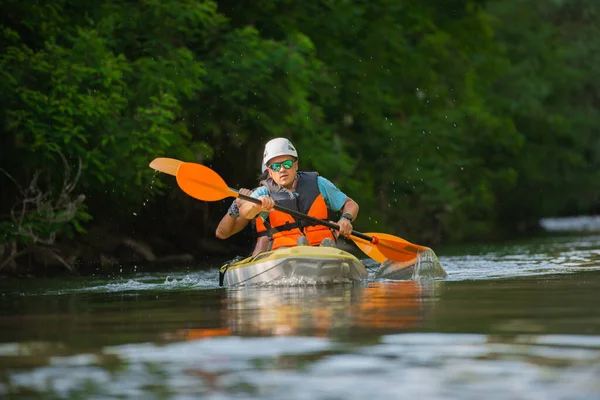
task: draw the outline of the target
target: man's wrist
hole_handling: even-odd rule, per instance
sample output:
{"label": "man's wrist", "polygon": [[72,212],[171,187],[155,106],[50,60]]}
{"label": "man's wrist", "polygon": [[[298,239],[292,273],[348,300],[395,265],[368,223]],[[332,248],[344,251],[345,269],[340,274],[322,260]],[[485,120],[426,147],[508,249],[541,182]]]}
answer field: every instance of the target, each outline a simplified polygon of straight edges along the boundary
{"label": "man's wrist", "polygon": [[240,217],[239,209],[234,201],[230,207],[228,211],[229,216],[233,217],[231,218],[236,218]]}
{"label": "man's wrist", "polygon": [[354,217],[349,213],[343,213],[341,216],[341,218],[344,218],[350,221],[351,222],[355,221],[354,220]]}

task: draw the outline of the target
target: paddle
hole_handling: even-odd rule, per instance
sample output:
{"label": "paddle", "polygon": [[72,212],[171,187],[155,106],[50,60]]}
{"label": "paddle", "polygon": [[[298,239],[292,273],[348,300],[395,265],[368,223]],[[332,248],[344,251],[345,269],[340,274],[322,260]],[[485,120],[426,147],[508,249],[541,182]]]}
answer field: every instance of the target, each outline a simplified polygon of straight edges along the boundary
{"label": "paddle", "polygon": [[[217,201],[229,197],[239,198],[257,204],[261,204],[260,200],[241,194],[236,190],[229,187],[219,174],[204,165],[192,163],[184,163],[177,160],[165,158],[157,158],[149,165],[154,169],[176,176],[178,184],[183,191],[192,197],[205,201]],[[380,263],[388,259],[399,262],[416,261],[420,252],[431,250],[426,247],[413,244],[403,239],[387,234],[375,233],[365,234],[353,230],[350,238],[366,255]],[[289,214],[297,218],[302,219],[337,230],[339,230],[339,226],[334,223],[316,218],[299,212],[275,205],[276,210]]]}
{"label": "paddle", "polygon": [[176,176],[179,166],[184,163],[180,160],[169,158],[157,158],[151,162],[149,166],[152,168],[161,172]]}

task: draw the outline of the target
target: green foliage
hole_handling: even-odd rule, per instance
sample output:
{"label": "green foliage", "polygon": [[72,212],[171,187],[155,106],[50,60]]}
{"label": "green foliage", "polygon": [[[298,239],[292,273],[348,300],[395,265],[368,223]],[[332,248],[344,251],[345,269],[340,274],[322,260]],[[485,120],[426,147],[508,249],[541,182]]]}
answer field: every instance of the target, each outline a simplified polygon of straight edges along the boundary
{"label": "green foliage", "polygon": [[87,212],[85,204],[81,204],[77,209],[72,216],[69,210],[57,210],[49,205],[34,209],[26,210],[22,218],[17,223],[13,221],[0,221],[0,243],[7,243],[14,242],[21,245],[48,244],[52,245],[57,236],[64,236],[73,239],[76,235],[85,233],[86,231],[83,225],[88,221],[92,220],[92,216]]}
{"label": "green foliage", "polygon": [[521,154],[513,163],[519,177],[514,192],[498,194],[502,204],[500,213],[507,222],[518,221],[523,227],[532,226],[541,216],[581,213],[598,210],[600,183],[600,135],[599,124],[600,84],[598,80],[600,43],[594,39],[600,32],[597,22],[600,15],[596,2],[587,0],[537,3],[502,0],[491,3],[490,10],[499,20],[498,41],[505,46],[510,65],[495,87],[496,102],[499,111],[510,117],[523,138],[524,144]]}
{"label": "green foliage", "polygon": [[[127,200],[136,201],[149,191],[152,172],[144,167],[154,156],[172,152],[183,152],[188,146],[189,135],[186,124],[179,122],[184,118],[180,102],[192,97],[202,86],[203,66],[185,45],[173,46],[170,41],[177,38],[183,42],[198,35],[197,24],[214,12],[214,8],[194,4],[181,5],[181,12],[192,12],[184,20],[158,18],[165,4],[160,2],[149,2],[144,10],[114,4],[106,5],[111,11],[103,16],[102,5],[93,10],[98,21],[69,13],[68,7],[58,4],[50,6],[59,21],[50,34],[37,40],[39,47],[29,47],[21,36],[33,34],[24,23],[21,32],[5,27],[4,32],[9,44],[0,59],[0,66],[7,78],[7,91],[12,95],[6,103],[7,132],[15,138],[15,146],[22,150],[32,167],[56,166],[55,154],[60,151],[69,159],[80,157],[85,161],[82,185],[87,191],[104,193],[108,184]],[[126,54],[132,44],[155,49],[149,56],[137,51]],[[151,24],[166,37],[148,37],[143,31],[150,28]],[[124,33],[123,26],[117,23],[127,15],[133,22]],[[120,34],[131,39],[135,43],[121,43]]]}
{"label": "green foliage", "polygon": [[[599,86],[598,10],[593,0],[566,0],[558,2],[524,2],[516,0],[407,1],[230,1],[158,0],[79,2],[62,0],[41,6],[35,1],[9,1],[0,20],[0,75],[3,167],[22,183],[36,170],[59,171],[62,153],[71,164],[80,157],[84,162],[80,186],[90,200],[89,215],[121,216],[164,187],[147,165],[154,157],[165,156],[208,163],[235,186],[254,187],[264,143],[272,137],[287,136],[299,147],[301,169],[319,171],[361,204],[357,229],[388,231],[431,243],[491,236],[500,231],[534,226],[539,216],[587,212],[597,207],[600,179]],[[2,194],[0,206],[8,211],[16,192]]]}
{"label": "green foliage", "polygon": [[[9,173],[2,169],[0,171],[4,177],[9,179],[18,190],[19,194],[6,220],[0,221],[0,245],[7,243],[14,247],[34,248],[39,245],[53,246],[58,235],[72,238],[77,234],[86,233],[82,224],[92,219],[84,202],[86,196],[73,194],[81,171],[81,162],[77,174],[72,177],[66,160],[62,154],[58,154],[64,163],[64,173],[62,186],[52,185],[50,174],[38,170],[33,176],[27,186],[20,185]],[[0,263],[0,269],[7,263],[3,258]]]}

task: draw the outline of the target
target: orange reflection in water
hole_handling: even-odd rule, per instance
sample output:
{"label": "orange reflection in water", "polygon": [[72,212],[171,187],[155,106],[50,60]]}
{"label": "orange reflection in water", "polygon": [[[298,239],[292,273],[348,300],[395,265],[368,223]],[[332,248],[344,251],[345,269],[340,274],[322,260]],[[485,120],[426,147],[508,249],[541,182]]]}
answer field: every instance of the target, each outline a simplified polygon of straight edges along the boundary
{"label": "orange reflection in water", "polygon": [[208,329],[179,329],[173,332],[169,332],[162,335],[163,339],[170,340],[184,340],[188,341],[193,340],[203,339],[211,337],[232,336],[232,332],[227,328],[210,328]]}
{"label": "orange reflection in water", "polygon": [[424,293],[423,287],[419,281],[399,281],[395,282],[378,282],[370,283],[365,289],[361,300],[357,306],[358,311],[354,316],[354,324],[363,328],[385,329],[392,328],[397,328],[404,329],[418,326],[423,319],[423,306],[422,297]]}
{"label": "orange reflection in water", "polygon": [[277,287],[242,290],[230,292],[225,316],[226,322],[231,329],[241,335],[264,335],[273,336],[301,334],[315,336],[326,336],[333,322],[345,320],[344,314],[351,302],[351,297],[357,293],[356,288],[348,287],[329,288],[319,287],[299,287]]}
{"label": "orange reflection in water", "polygon": [[300,335],[326,337],[356,329],[379,331],[396,331],[419,327],[425,319],[425,305],[431,306],[434,302],[422,300],[433,295],[435,287],[434,283],[424,286],[420,281],[388,281],[384,282],[373,282],[366,285],[344,285],[324,287],[313,286],[244,288],[229,291],[226,299],[222,303],[222,329],[187,329],[179,330],[170,337],[188,340],[195,340],[209,337],[234,335],[245,336],[273,336]]}

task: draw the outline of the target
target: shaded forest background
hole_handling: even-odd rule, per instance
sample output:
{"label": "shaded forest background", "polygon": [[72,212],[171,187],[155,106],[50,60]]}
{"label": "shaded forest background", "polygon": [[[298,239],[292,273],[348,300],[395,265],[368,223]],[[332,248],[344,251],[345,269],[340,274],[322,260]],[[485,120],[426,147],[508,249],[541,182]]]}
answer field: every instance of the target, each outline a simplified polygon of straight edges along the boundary
{"label": "shaded forest background", "polygon": [[15,269],[19,264],[110,265],[123,260],[156,259],[161,255],[188,253],[196,258],[248,249],[251,238],[245,234],[222,242],[214,238],[214,229],[231,201],[205,204],[183,195],[172,178],[153,172],[147,165],[153,158],[164,156],[206,164],[221,174],[230,186],[252,188],[256,183],[264,143],[272,137],[289,137],[299,149],[301,170],[317,170],[357,201],[361,208],[356,230],[388,232],[430,246],[477,240],[492,240],[537,231],[540,217],[600,213],[600,4],[595,0],[443,0],[278,0],[195,1],[191,0],[32,1],[2,0],[0,18],[0,269]]}

